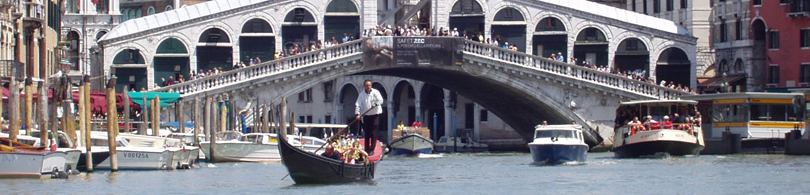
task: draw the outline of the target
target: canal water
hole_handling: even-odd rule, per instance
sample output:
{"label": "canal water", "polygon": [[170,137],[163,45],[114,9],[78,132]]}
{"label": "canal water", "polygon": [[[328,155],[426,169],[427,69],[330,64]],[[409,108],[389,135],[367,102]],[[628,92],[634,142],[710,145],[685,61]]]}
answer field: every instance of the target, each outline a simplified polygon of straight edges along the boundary
{"label": "canal water", "polygon": [[379,163],[374,182],[337,185],[295,185],[290,178],[282,179],[287,171],[281,163],[219,163],[213,164],[199,163],[197,168],[186,170],[162,171],[122,171],[115,173],[100,171],[67,179],[34,180],[28,179],[0,179],[0,190],[5,194],[470,194],[694,194],[810,194],[810,156],[762,155],[706,155],[687,157],[665,157],[653,159],[614,159],[612,153],[589,153],[587,163],[583,165],[541,166],[531,165],[531,156],[527,153],[484,153],[480,154],[453,154],[435,155],[430,158],[387,158]]}

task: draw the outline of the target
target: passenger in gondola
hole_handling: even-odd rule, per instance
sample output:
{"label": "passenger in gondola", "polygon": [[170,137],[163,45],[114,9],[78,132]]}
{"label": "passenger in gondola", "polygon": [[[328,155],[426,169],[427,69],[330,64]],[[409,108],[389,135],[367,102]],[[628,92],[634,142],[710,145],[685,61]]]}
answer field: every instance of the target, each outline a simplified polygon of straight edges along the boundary
{"label": "passenger in gondola", "polygon": [[358,164],[361,162],[366,162],[368,157],[368,153],[365,152],[359,141],[354,141],[351,148],[350,146],[343,154],[344,159],[344,163],[351,164]]}
{"label": "passenger in gondola", "polygon": [[326,147],[325,152],[321,154],[322,156],[337,160],[341,160],[342,156],[340,153],[336,152],[331,144],[328,144]]}

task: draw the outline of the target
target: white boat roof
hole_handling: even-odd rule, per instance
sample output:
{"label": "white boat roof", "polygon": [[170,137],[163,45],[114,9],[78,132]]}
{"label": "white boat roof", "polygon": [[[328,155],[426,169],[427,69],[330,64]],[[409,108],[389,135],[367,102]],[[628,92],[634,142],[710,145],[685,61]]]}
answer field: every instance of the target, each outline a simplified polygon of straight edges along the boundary
{"label": "white boat roof", "polygon": [[295,123],[295,127],[302,128],[344,128],[348,126],[345,124],[323,124],[305,123]]}
{"label": "white boat roof", "polygon": [[697,104],[697,101],[691,100],[637,100],[635,101],[631,101],[623,102],[619,105],[628,105],[647,104]]}
{"label": "white boat roof", "polygon": [[724,93],[710,94],[694,95],[680,96],[680,98],[690,100],[715,100],[728,99],[751,98],[756,98],[779,99],[792,99],[798,96],[803,98],[805,94],[796,92],[788,93],[777,93],[755,92],[743,92],[739,93]]}
{"label": "white boat roof", "polygon": [[[250,5],[267,1],[265,0],[215,0],[179,8],[161,13],[128,20],[113,28],[98,41],[100,42],[105,41],[167,26],[180,24],[185,22]],[[584,0],[535,0],[542,2],[588,13],[599,16],[650,28],[674,34],[693,36],[688,30],[672,21],[609,6]]]}
{"label": "white boat roof", "polygon": [[540,125],[536,125],[535,128],[536,131],[551,130],[581,130],[583,126],[570,124],[556,125],[547,125],[543,126],[542,124]]}

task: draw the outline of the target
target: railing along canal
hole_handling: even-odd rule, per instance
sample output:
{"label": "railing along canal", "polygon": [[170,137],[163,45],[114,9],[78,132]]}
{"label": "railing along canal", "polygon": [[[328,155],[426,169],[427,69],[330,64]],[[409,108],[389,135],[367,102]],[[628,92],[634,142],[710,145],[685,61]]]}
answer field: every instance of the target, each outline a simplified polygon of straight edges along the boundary
{"label": "railing along canal", "polygon": [[675,99],[682,95],[689,94],[685,92],[660,86],[652,83],[641,81],[580,66],[552,60],[538,56],[530,55],[520,52],[513,51],[476,42],[467,40],[464,49],[465,52],[491,58],[526,67],[532,67],[551,74],[555,74],[573,79],[588,81],[649,96],[656,97],[660,99]]}
{"label": "railing along canal", "polygon": [[218,74],[188,81],[182,83],[151,90],[159,92],[175,92],[183,94],[189,94],[225,86],[256,78],[262,77],[279,72],[317,64],[329,60],[362,53],[362,39],[359,39],[331,47],[290,56],[279,59],[261,63],[257,65],[247,67],[223,72]]}

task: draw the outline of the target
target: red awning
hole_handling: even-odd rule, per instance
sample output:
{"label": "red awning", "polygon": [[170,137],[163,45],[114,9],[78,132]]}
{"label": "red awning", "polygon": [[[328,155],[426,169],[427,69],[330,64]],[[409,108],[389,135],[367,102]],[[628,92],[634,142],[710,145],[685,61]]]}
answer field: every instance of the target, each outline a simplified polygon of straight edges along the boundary
{"label": "red awning", "polygon": [[[107,112],[107,106],[106,93],[102,92],[94,92],[96,91],[90,93],[90,103],[92,112]],[[119,111],[123,111],[124,101],[123,94],[116,94],[116,106]],[[3,86],[2,91],[3,96],[2,97],[3,101],[8,101],[10,91]],[[140,110],[140,105],[130,100],[129,99],[131,110]],[[79,96],[79,92],[74,92],[72,95],[73,102],[78,102]],[[48,90],[48,101],[53,101],[52,90]],[[34,92],[33,97],[33,101],[38,101],[38,94]],[[21,93],[20,96],[24,98],[24,94]]]}

